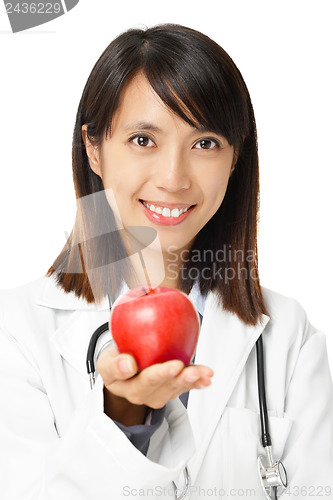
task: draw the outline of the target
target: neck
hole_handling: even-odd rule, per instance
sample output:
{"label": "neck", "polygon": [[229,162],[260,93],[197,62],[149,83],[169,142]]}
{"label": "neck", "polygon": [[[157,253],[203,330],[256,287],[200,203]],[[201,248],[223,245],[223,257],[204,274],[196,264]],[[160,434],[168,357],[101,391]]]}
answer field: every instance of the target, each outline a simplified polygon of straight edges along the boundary
{"label": "neck", "polygon": [[181,267],[182,263],[181,254],[182,249],[172,250],[172,252],[158,251],[158,250],[147,247],[138,254],[132,255],[129,257],[134,272],[130,282],[128,284],[129,288],[133,288],[137,286],[145,286],[153,288],[160,286],[164,286],[174,288],[179,288]]}

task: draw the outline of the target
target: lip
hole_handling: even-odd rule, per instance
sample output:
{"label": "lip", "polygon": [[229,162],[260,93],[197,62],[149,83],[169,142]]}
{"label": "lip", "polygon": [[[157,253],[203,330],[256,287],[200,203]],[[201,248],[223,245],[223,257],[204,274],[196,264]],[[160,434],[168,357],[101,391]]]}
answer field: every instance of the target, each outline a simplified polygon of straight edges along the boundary
{"label": "lip", "polygon": [[[139,201],[139,205],[140,204],[147,218],[152,222],[161,225],[166,225],[171,226],[177,225],[183,222],[194,210],[196,205],[194,205],[185,212],[176,218],[172,217],[165,217],[160,214],[153,212],[144,206],[142,202]],[[184,205],[185,208],[189,205]],[[178,207],[182,208],[179,204]],[[164,206],[162,205],[156,205],[159,206]]]}

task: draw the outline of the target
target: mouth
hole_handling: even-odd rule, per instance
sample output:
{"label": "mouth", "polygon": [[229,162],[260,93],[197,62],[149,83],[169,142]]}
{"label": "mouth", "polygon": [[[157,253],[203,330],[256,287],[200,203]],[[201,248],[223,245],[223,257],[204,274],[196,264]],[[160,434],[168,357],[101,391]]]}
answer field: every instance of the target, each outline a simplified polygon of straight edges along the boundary
{"label": "mouth", "polygon": [[143,208],[145,215],[153,222],[158,224],[169,225],[174,225],[178,224],[182,222],[186,219],[193,210],[196,205],[172,204],[167,204],[160,202],[160,204],[156,204],[150,203],[142,199],[139,200]]}
{"label": "mouth", "polygon": [[141,199],[139,201],[149,210],[165,217],[172,217],[176,218],[196,205],[173,204],[165,204],[160,202],[151,203]]}

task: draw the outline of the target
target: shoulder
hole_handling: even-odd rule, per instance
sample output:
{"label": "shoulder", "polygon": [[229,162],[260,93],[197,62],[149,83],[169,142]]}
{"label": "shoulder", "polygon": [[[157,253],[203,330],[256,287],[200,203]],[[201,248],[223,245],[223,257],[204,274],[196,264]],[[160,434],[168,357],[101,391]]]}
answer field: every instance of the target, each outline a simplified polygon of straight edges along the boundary
{"label": "shoulder", "polygon": [[0,290],[0,330],[10,336],[28,346],[30,343],[43,342],[56,332],[66,329],[74,317],[80,315],[86,319],[97,316],[104,311],[109,312],[109,304],[107,298],[99,305],[89,304],[83,299],[76,296],[73,292],[67,293],[58,285],[53,277],[44,276],[21,286],[5,290]]}
{"label": "shoulder", "polygon": [[49,279],[44,276],[42,276],[30,282],[12,288],[4,289],[0,289],[0,296],[1,302],[8,299],[9,300],[24,298],[31,298],[38,295],[43,284],[47,280]]}
{"label": "shoulder", "polygon": [[16,340],[28,343],[38,336],[38,334],[45,335],[49,330],[54,329],[55,314],[55,310],[51,308],[43,306],[40,299],[46,286],[50,283],[49,278],[43,276],[35,280],[14,288],[0,290],[0,330]]}
{"label": "shoulder", "polygon": [[264,287],[262,291],[268,313],[270,318],[264,330],[263,342],[270,368],[271,378],[275,387],[280,387],[281,395],[288,386],[297,372],[299,378],[306,380],[307,371],[312,369],[318,373],[328,368],[326,334],[312,325],[304,308],[295,298],[283,295]]}
{"label": "shoulder", "polygon": [[63,314],[63,312],[67,312],[79,310],[92,311],[97,311],[109,309],[109,303],[106,296],[101,304],[88,303],[83,298],[76,296],[74,292],[65,292],[53,277],[43,276],[35,280],[21,286],[6,290],[0,290],[0,317],[3,321],[8,316],[12,321],[13,315],[24,317],[28,320],[34,318],[38,319],[38,316],[43,316],[48,311],[53,311],[53,314]]}
{"label": "shoulder", "polygon": [[282,319],[284,322],[287,317],[291,321],[298,321],[305,322],[307,319],[306,313],[302,305],[295,298],[284,295],[265,287],[261,287],[262,292],[265,304],[268,310],[268,314],[271,320],[271,321],[278,322]]}
{"label": "shoulder", "polygon": [[50,309],[42,307],[38,304],[38,298],[47,278],[41,277],[38,279],[14,288],[0,290],[0,338],[1,346],[7,345],[7,349],[11,349],[11,354],[13,361],[18,359],[19,353],[23,353],[25,359],[29,359],[29,363],[37,367],[42,356],[40,354],[41,350],[45,353],[49,347],[51,335],[55,328],[55,323],[54,312]]}
{"label": "shoulder", "polygon": [[268,313],[270,319],[267,325],[266,330],[279,337],[280,341],[285,340],[289,345],[296,344],[300,348],[312,336],[319,332],[310,322],[306,312],[302,305],[295,298],[284,295],[262,286],[262,291],[265,303]]}
{"label": "shoulder", "polygon": [[[325,334],[318,331],[309,321],[307,314],[302,305],[294,298],[283,295],[263,286],[262,293],[267,312],[267,315],[263,315],[254,326],[246,324],[232,312],[226,311],[220,303],[216,292],[208,294],[207,303],[205,308],[210,318],[211,325],[217,323],[228,331],[234,331],[241,332],[244,338],[261,333],[265,332],[265,342],[268,349],[271,349],[273,354],[282,354],[288,356],[289,352],[297,353],[308,339],[316,335],[317,339]],[[207,317],[206,323],[210,320]]]}
{"label": "shoulder", "polygon": [[40,277],[38,279],[17,287],[9,289],[0,289],[0,311],[2,322],[8,317],[15,320],[15,317],[20,316],[26,312],[32,310],[35,306],[42,287],[45,281],[46,277]]}

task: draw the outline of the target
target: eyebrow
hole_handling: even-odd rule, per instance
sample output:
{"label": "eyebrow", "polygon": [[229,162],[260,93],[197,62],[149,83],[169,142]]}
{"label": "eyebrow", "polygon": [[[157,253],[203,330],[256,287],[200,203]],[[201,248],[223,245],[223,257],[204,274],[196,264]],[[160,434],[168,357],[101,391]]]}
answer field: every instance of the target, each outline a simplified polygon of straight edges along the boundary
{"label": "eyebrow", "polygon": [[159,132],[163,131],[160,128],[153,124],[148,122],[142,121],[138,121],[138,122],[129,123],[125,124],[122,128],[126,131],[133,130],[141,129],[139,130],[150,130],[155,132]]}
{"label": "eyebrow", "polygon": [[[135,130],[149,130],[155,132],[162,132],[162,129],[152,123],[143,121],[139,121],[137,122],[129,123],[125,124],[122,128],[126,131]],[[193,132],[206,133],[214,133],[218,135],[220,135],[205,126],[204,126],[198,125],[200,126],[194,126],[193,128]]]}

